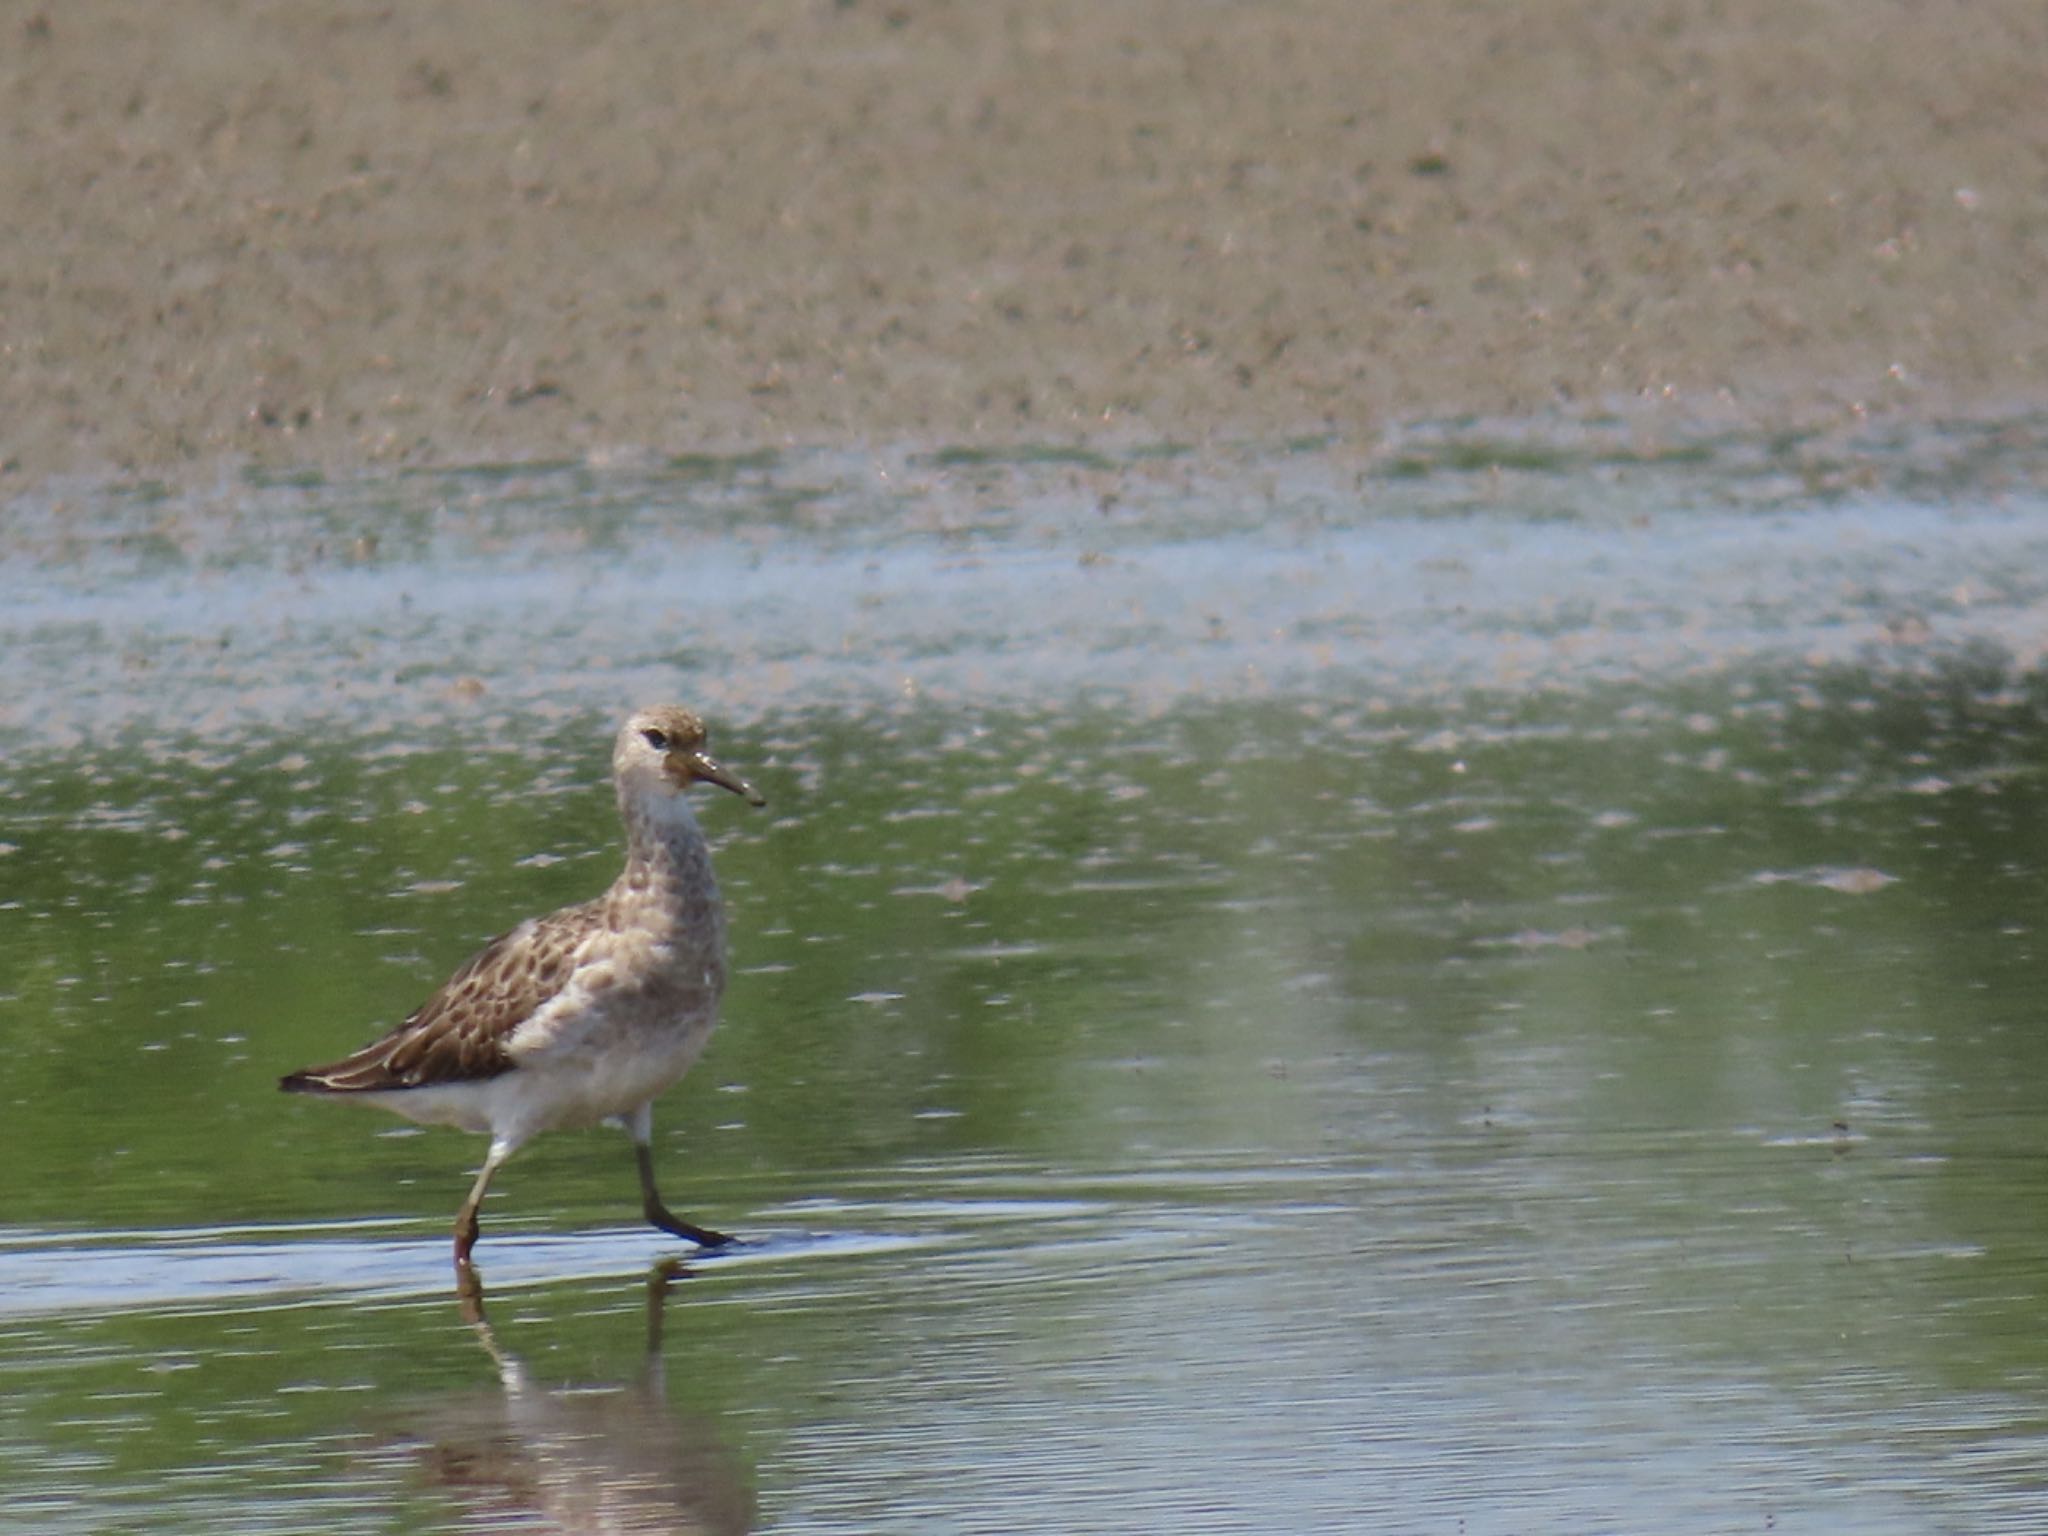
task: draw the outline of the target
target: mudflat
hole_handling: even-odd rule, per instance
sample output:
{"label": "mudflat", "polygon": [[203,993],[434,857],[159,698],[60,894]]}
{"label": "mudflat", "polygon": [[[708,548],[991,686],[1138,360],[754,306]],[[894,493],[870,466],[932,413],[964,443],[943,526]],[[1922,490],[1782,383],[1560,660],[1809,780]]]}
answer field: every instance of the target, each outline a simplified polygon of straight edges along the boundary
{"label": "mudflat", "polygon": [[233,461],[330,467],[702,451],[791,444],[1204,442],[1317,432],[1367,453],[1398,422],[1447,415],[1571,418],[1620,412],[1655,429],[2031,412],[2048,384],[2048,8],[2021,4],[1739,0],[1711,7],[1600,0],[1549,3],[783,0],[724,6],[562,2],[411,6],[206,0],[82,0],[0,20],[0,495],[61,475],[208,474]]}

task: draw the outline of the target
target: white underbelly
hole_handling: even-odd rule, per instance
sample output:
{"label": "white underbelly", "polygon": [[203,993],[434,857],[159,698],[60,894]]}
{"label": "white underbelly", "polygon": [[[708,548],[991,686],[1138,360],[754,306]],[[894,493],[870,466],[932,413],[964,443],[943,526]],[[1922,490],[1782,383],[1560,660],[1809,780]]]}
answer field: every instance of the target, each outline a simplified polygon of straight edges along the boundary
{"label": "white underbelly", "polygon": [[704,1048],[715,1020],[708,1017],[651,1030],[613,1029],[579,1040],[575,1046],[532,1053],[517,1066],[493,1078],[368,1094],[362,1097],[419,1124],[454,1126],[518,1144],[543,1130],[590,1125],[627,1114],[650,1102],[686,1072]]}

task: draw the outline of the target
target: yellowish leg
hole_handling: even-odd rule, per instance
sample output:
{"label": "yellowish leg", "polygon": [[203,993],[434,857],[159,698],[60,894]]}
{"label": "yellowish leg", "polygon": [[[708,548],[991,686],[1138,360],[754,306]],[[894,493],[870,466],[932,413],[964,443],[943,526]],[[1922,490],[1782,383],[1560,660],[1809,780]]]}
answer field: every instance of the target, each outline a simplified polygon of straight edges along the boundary
{"label": "yellowish leg", "polygon": [[454,1229],[454,1262],[459,1271],[469,1268],[472,1249],[479,1235],[479,1210],[493,1176],[499,1167],[512,1155],[516,1145],[494,1139],[486,1158],[456,1218]]}

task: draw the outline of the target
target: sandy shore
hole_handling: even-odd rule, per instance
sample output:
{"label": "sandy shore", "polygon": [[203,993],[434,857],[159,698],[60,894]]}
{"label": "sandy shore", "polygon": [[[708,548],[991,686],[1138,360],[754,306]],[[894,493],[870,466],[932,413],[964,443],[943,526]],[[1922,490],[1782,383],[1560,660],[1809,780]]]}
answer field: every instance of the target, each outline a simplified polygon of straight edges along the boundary
{"label": "sandy shore", "polygon": [[1326,430],[1366,452],[1392,422],[1447,413],[1577,416],[1622,408],[1653,424],[1835,422],[1852,413],[1995,414],[2038,407],[2048,378],[2048,7],[1993,3],[1392,3],[1223,4],[1170,0],[639,5],[620,0],[398,7],[240,0],[85,1],[0,17],[0,495],[60,474],[216,474],[222,461],[349,466],[802,444],[1198,441]]}

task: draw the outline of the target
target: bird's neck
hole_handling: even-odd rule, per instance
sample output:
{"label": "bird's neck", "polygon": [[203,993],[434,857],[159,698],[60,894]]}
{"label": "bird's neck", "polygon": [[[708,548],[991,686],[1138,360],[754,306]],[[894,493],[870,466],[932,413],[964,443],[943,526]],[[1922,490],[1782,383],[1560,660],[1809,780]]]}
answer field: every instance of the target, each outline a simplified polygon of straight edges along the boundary
{"label": "bird's neck", "polygon": [[717,908],[718,894],[712,874],[708,845],[690,808],[680,794],[652,799],[621,799],[621,813],[627,835],[627,861],[612,890],[615,900],[666,908],[673,914],[688,908]]}

